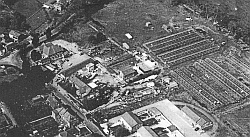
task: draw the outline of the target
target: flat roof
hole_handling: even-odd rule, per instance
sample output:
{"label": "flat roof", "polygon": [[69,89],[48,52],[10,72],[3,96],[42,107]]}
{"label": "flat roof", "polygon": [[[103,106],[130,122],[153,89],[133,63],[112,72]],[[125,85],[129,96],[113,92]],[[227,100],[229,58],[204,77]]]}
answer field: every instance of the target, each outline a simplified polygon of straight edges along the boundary
{"label": "flat roof", "polygon": [[177,127],[182,134],[186,137],[210,137],[209,135],[205,133],[201,134],[199,132],[195,131],[191,124],[191,123],[188,122],[189,119],[185,113],[183,112],[178,108],[171,102],[167,99],[160,101],[153,104],[151,104],[135,110],[132,112],[137,113],[139,112],[150,108],[155,107],[160,111],[161,111],[163,115]]}
{"label": "flat roof", "polygon": [[64,68],[59,72],[61,73],[66,77],[67,77],[78,71],[80,69],[84,67],[89,63],[94,62],[94,60],[92,58],[85,54],[83,55],[75,54],[68,58],[68,61],[67,61],[62,64],[62,68]]}

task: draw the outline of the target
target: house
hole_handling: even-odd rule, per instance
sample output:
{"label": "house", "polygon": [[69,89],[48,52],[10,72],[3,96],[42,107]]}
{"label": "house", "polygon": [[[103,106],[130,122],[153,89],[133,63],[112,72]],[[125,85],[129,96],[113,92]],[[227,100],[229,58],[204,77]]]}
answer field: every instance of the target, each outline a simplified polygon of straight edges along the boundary
{"label": "house", "polygon": [[12,29],[9,33],[9,37],[13,39],[14,41],[18,41],[18,37],[22,34],[20,32],[13,30]]}
{"label": "house", "polygon": [[58,100],[56,100],[54,96],[50,95],[47,99],[48,100],[46,100],[53,109],[55,109],[59,107],[59,103]]}
{"label": "house", "polygon": [[75,117],[71,115],[65,108],[61,107],[62,108],[58,108],[52,111],[52,116],[56,121],[61,122],[61,124],[65,125],[67,127],[71,127],[71,122],[74,118]]}
{"label": "house", "polygon": [[131,132],[135,132],[136,131],[141,127],[142,127],[143,123],[142,122],[134,113],[130,112],[125,112],[122,116],[121,114],[121,119],[119,120],[125,127],[126,128]]}
{"label": "house", "polygon": [[158,137],[158,135],[148,126],[144,126],[140,127],[137,131],[138,136],[141,137]]}

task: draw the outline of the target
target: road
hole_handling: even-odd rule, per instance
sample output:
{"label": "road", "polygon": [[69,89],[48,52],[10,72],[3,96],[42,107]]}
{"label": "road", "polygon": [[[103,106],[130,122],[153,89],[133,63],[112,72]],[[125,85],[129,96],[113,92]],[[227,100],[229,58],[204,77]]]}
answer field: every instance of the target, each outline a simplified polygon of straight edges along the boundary
{"label": "road", "polygon": [[61,102],[63,102],[71,107],[72,110],[83,120],[84,120],[84,122],[92,132],[99,133],[99,134],[104,136],[102,132],[101,132],[97,126],[87,119],[86,115],[84,115],[88,112],[84,109],[82,109],[78,108],[78,106],[72,103],[69,98],[65,97],[68,96],[67,90],[66,92],[61,86],[57,85],[56,81],[57,77],[56,79],[57,75],[52,81],[52,86],[56,88],[58,90],[54,91],[54,93],[55,95],[63,101]]}
{"label": "road", "polygon": [[57,77],[57,75],[52,81],[52,86],[56,88],[57,90],[54,92],[57,97],[61,99],[64,103],[68,105],[72,108],[74,112],[76,112],[79,116],[80,117],[85,120],[86,119],[87,119],[85,115],[84,115],[87,111],[83,109],[81,110],[77,107],[79,106],[77,106],[71,102],[69,98],[65,97],[68,96],[67,90],[66,92],[62,87],[58,85],[56,81]]}
{"label": "road", "polygon": [[18,126],[18,125],[13,116],[6,106],[3,102],[0,102],[0,107],[3,111],[3,113],[7,115],[11,120],[13,126]]}

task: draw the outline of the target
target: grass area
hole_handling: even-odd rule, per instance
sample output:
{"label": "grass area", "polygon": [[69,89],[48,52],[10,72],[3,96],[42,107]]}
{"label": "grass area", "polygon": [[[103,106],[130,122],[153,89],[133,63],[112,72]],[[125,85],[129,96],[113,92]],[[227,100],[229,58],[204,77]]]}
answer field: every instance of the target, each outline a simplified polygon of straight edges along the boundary
{"label": "grass area", "polygon": [[248,137],[249,135],[250,137],[250,105],[246,106],[244,108],[240,108],[239,110],[232,112],[223,116],[225,120],[229,121],[230,125],[232,125],[235,129],[236,130],[237,130],[242,133],[246,133]]}
{"label": "grass area", "polygon": [[[116,37],[119,41],[128,43],[132,45],[136,43],[142,43],[151,38],[156,37],[162,34],[163,29],[161,28],[163,24],[168,24],[171,17],[175,14],[175,10],[170,8],[166,8],[162,3],[156,0],[118,0],[108,5],[92,17],[97,20],[103,24],[106,28],[111,36]],[[146,29],[145,26],[146,22],[151,22],[154,28],[153,30]],[[128,40],[124,34],[129,33],[135,38],[132,40]]]}
{"label": "grass area", "polygon": [[20,0],[13,5],[13,9],[14,9],[22,14],[27,17],[31,16],[34,13],[43,6],[40,4],[35,0]]}

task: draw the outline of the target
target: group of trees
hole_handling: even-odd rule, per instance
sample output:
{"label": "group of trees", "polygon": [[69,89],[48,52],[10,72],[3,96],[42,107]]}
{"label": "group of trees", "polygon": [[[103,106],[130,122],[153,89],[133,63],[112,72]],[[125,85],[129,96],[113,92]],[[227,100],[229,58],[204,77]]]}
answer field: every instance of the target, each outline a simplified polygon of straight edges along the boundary
{"label": "group of trees", "polygon": [[96,36],[94,35],[89,36],[88,40],[89,42],[90,43],[95,45],[100,43],[106,40],[107,40],[107,38],[104,34],[99,32],[99,34],[98,32]]}
{"label": "group of trees", "polygon": [[204,18],[208,18],[212,19],[213,22],[218,22],[217,27],[220,29],[225,28],[229,30],[236,40],[242,39],[245,43],[250,44],[250,28],[246,21],[246,12],[248,12],[242,9],[240,10],[241,7],[237,8],[236,9],[237,5],[234,5],[235,9],[230,8],[230,5],[227,5],[226,2],[221,4],[219,3],[215,3],[209,2],[206,0],[172,0],[172,5],[175,6],[182,4],[184,4],[188,5],[196,10],[200,13],[199,15]]}
{"label": "group of trees", "polygon": [[21,31],[29,29],[30,27],[26,22],[26,17],[20,13],[16,11],[15,11],[10,7],[18,1],[16,0],[0,0],[0,4],[1,8],[0,13],[0,27],[7,28],[5,29],[19,30]]}

